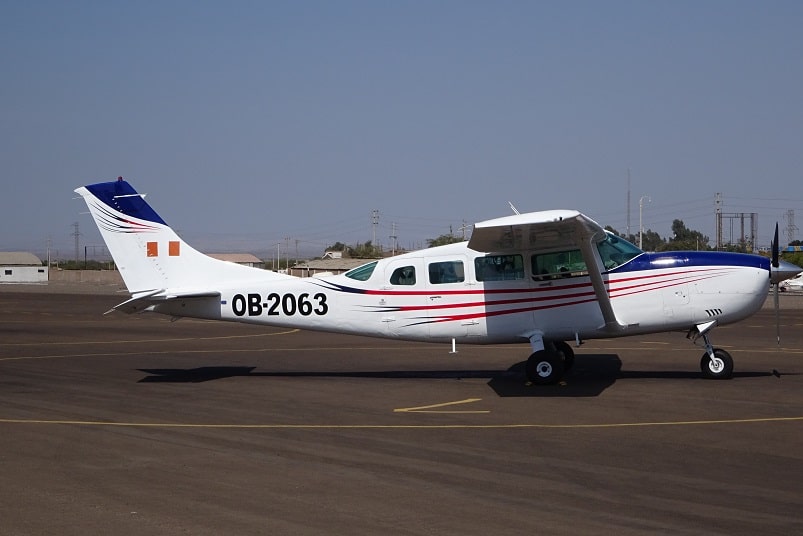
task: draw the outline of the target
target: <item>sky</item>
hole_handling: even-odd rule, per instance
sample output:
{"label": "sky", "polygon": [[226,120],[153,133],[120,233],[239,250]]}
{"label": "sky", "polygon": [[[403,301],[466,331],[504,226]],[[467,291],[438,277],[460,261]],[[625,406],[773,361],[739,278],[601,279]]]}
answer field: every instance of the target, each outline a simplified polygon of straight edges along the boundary
{"label": "sky", "polygon": [[[510,202],[521,212],[573,208],[624,233],[627,227],[628,173],[630,177],[630,231],[636,233],[640,225],[669,237],[674,218],[714,239],[716,194],[721,193],[723,213],[758,213],[759,245],[768,245],[777,220],[784,240],[790,210],[803,228],[803,2],[774,0],[578,1],[415,1],[233,1],[0,0],[0,185],[0,251],[22,250],[73,259],[77,221],[81,252],[97,253],[103,242],[74,188],[124,176],[187,242],[206,252],[249,252],[266,258],[277,250],[317,257],[334,242],[353,244],[373,240],[389,250],[393,234],[402,248],[426,246],[426,240],[483,220],[511,214]],[[739,221],[726,218],[725,238],[739,239]]]}

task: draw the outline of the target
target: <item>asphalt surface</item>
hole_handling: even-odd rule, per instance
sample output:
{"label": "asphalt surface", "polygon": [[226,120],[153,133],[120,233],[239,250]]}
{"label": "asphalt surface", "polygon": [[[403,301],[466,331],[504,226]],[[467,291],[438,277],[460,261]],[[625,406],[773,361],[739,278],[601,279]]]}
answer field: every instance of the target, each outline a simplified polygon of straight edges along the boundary
{"label": "asphalt surface", "polygon": [[528,387],[521,372],[528,346],[458,346],[456,355],[445,346],[186,320],[175,322],[157,315],[101,314],[125,296],[62,294],[16,287],[0,296],[0,535],[101,534],[130,535],[495,534],[803,534],[803,309],[783,307],[781,350],[775,344],[774,312],[766,309],[740,324],[714,329],[712,340],[735,357],[735,378],[729,381],[700,380],[699,363],[702,352],[680,333],[590,342],[578,349],[575,367],[560,386]]}

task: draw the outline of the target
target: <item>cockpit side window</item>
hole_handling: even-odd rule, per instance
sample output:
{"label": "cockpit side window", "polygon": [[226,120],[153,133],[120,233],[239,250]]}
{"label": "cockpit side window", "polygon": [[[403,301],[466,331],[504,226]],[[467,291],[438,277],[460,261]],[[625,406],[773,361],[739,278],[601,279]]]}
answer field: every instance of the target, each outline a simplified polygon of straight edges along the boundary
{"label": "cockpit side window", "polygon": [[395,269],[390,278],[390,283],[393,285],[415,285],[416,281],[415,266],[406,266]]}
{"label": "cockpit side window", "polygon": [[588,269],[586,264],[579,249],[572,250],[539,254],[534,254],[531,259],[531,266],[534,280],[544,280],[583,276],[588,274]]}
{"label": "cockpit side window", "polygon": [[518,280],[524,278],[524,270],[523,259],[521,255],[515,254],[513,255],[489,255],[482,257],[478,257],[474,259],[475,272],[477,281],[495,281]]}
{"label": "cockpit side window", "polygon": [[644,252],[639,248],[620,237],[608,233],[605,240],[598,243],[597,246],[603,265],[607,271],[623,264]]}

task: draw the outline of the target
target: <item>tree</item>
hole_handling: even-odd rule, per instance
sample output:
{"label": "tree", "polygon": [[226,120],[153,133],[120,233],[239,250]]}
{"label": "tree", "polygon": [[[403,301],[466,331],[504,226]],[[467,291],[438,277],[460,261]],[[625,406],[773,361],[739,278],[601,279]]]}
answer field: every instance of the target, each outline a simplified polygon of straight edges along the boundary
{"label": "tree", "polygon": [[[666,249],[666,242],[664,238],[660,236],[657,232],[648,229],[643,232],[641,243],[642,241],[642,249],[646,251],[660,251]],[[634,237],[633,243],[638,244],[638,237]]]}
{"label": "tree", "polygon": [[370,240],[363,244],[359,244],[356,246],[347,248],[348,255],[353,258],[378,258],[382,257],[382,252],[381,248],[374,246]]}
{"label": "tree", "polygon": [[347,250],[347,246],[341,242],[338,241],[333,245],[327,248],[326,247],[326,251],[340,251],[342,252]]}
{"label": "tree", "polygon": [[803,266],[803,252],[785,252],[781,255],[784,261],[790,262],[798,266]]}
{"label": "tree", "polygon": [[709,238],[698,231],[687,228],[683,221],[679,219],[674,219],[672,225],[673,236],[668,241],[665,249],[670,250],[694,250],[709,249]]}
{"label": "tree", "polygon": [[434,247],[454,243],[462,242],[463,240],[451,234],[445,234],[433,239],[427,239],[428,247]]}

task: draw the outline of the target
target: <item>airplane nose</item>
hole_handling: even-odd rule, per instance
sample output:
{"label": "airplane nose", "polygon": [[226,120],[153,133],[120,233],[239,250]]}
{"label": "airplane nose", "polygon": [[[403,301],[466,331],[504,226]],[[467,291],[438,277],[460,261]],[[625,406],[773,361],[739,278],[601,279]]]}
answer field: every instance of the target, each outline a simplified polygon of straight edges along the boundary
{"label": "airplane nose", "polygon": [[779,265],[777,268],[771,266],[771,274],[770,278],[772,283],[775,284],[795,276],[803,270],[803,268],[789,262],[781,260],[779,260]]}

